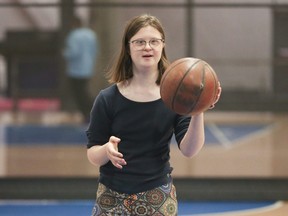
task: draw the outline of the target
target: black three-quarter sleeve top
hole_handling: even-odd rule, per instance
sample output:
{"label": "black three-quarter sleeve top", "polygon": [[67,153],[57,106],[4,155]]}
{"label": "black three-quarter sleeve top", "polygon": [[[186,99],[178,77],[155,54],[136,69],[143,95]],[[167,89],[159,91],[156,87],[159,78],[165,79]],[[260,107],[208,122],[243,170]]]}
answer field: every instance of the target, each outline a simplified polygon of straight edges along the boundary
{"label": "black three-quarter sleeve top", "polygon": [[181,141],[188,127],[191,117],[183,116],[177,114],[167,108],[161,99],[149,102],[137,102],[129,100],[120,93],[116,84],[102,90],[96,98],[91,113],[91,122],[86,132],[88,139],[87,148],[97,145],[103,145],[109,141],[110,136],[115,136],[121,139],[117,149],[122,153],[127,163],[122,169],[116,168],[110,161],[100,167],[100,174],[99,181],[103,184],[111,189],[121,193],[131,194],[149,190],[167,183],[171,180],[170,174],[173,170],[169,162],[170,142],[174,132],[178,146]]}

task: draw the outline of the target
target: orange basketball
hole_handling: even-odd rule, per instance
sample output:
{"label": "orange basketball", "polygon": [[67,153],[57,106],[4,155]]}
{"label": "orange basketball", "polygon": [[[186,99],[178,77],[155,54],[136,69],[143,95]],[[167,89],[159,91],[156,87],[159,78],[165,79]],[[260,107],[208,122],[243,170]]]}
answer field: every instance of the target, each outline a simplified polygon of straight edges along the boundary
{"label": "orange basketball", "polygon": [[188,114],[193,115],[198,114],[207,110],[214,102],[217,96],[218,90],[218,79],[216,73],[208,63],[200,59],[194,58],[182,58],[173,62],[165,71],[161,80],[160,87],[160,91],[161,97],[164,102],[170,109],[179,114],[184,115]]}

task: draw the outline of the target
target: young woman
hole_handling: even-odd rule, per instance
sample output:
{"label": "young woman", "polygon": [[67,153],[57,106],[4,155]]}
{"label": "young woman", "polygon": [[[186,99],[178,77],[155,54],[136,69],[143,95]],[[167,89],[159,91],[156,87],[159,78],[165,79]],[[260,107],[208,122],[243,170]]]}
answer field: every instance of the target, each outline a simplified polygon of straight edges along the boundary
{"label": "young woman", "polygon": [[[168,109],[160,98],[160,81],[163,74],[168,65],[165,49],[165,36],[163,28],[160,22],[156,17],[148,15],[142,15],[132,19],[127,25],[122,40],[122,49],[116,63],[112,67],[109,74],[109,79],[111,86],[101,91],[95,101],[91,113],[91,120],[87,131],[88,143],[87,157],[94,166],[100,166],[100,175],[96,201],[92,215],[163,215],[167,216],[177,215],[177,206],[176,191],[171,178],[172,167],[169,162],[169,147],[171,138],[174,133],[180,150],[184,156],[191,157],[199,152],[204,143],[204,126],[203,113],[193,116],[181,116]],[[219,94],[216,103],[220,97],[221,89],[219,86]]]}

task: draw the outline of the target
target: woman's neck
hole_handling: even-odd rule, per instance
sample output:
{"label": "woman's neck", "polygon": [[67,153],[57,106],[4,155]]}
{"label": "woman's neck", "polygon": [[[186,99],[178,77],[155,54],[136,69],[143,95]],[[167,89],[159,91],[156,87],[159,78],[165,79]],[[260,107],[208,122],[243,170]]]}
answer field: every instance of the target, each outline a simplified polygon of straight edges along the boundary
{"label": "woman's neck", "polygon": [[122,95],[131,100],[137,101],[141,102],[152,101],[156,100],[160,98],[160,87],[156,83],[157,76],[156,78],[154,73],[148,72],[149,74],[138,73],[134,73],[134,76],[130,79],[122,82],[118,84],[119,91],[120,91]]}

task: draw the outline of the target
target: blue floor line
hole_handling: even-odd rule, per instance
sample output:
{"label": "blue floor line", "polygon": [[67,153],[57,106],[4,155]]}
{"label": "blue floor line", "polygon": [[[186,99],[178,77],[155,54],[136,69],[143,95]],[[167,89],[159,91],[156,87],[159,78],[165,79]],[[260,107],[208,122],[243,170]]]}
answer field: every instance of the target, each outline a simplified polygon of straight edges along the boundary
{"label": "blue floor line", "polygon": [[[0,202],[0,216],[13,216],[17,215],[26,216],[51,216],[49,215],[58,216],[68,215],[71,216],[87,216],[91,214],[92,206],[93,208],[94,201],[89,200],[87,201],[16,201],[9,201],[11,202],[4,201]],[[192,215],[214,213],[223,213],[232,211],[247,210],[251,210],[271,205],[275,202],[269,201],[250,202],[245,202],[179,202],[179,206],[178,215]]]}

